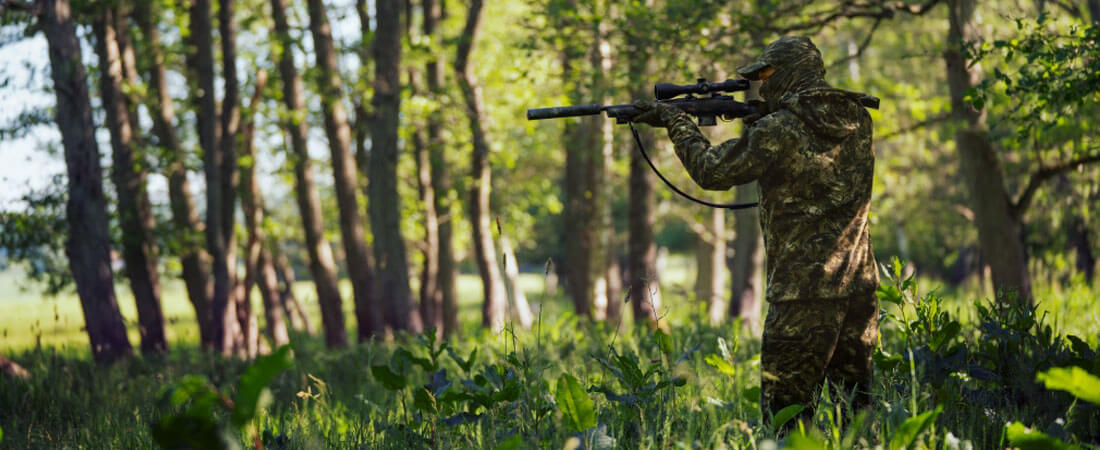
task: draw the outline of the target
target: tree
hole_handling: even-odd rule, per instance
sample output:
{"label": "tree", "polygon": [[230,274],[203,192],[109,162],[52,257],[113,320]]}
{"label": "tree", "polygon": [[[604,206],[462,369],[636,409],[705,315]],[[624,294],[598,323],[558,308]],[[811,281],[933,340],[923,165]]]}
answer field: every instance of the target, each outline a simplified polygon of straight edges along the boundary
{"label": "tree", "polygon": [[405,243],[402,236],[400,223],[401,201],[397,190],[398,130],[400,107],[401,38],[402,34],[400,4],[399,0],[377,0],[376,5],[377,26],[373,43],[373,53],[375,65],[374,94],[372,101],[375,113],[371,126],[372,145],[369,160],[369,184],[367,190],[380,294],[385,301],[384,314],[387,324],[394,329],[419,333],[422,329],[420,315],[412,297],[409,282]]}
{"label": "tree", "polygon": [[146,188],[146,174],[141,156],[136,146],[130,113],[123,92],[123,64],[117,35],[122,28],[115,28],[121,18],[118,9],[103,6],[96,14],[93,24],[96,41],[96,49],[102,74],[100,78],[100,92],[106,114],[106,124],[111,136],[113,166],[111,173],[117,190],[119,222],[122,233],[123,261],[137,307],[142,353],[147,354],[165,353],[168,348],[160,302],[160,292],[154,231],[156,225]]}
{"label": "tree", "polygon": [[465,25],[458,42],[454,67],[465,105],[465,111],[472,135],[471,172],[474,181],[470,189],[468,202],[469,218],[472,226],[475,257],[482,282],[483,295],[482,314],[482,325],[497,331],[504,325],[506,304],[505,291],[496,256],[496,251],[491,236],[489,205],[491,190],[491,168],[488,163],[489,146],[483,124],[482,99],[476,76],[469,64],[469,56],[476,43],[483,4],[482,0],[474,0],[468,6]]}
{"label": "tree", "polygon": [[343,103],[341,82],[337,65],[337,56],[325,8],[322,0],[307,0],[317,66],[320,70],[319,89],[323,111],[325,132],[329,143],[340,222],[349,276],[352,282],[358,328],[358,338],[361,343],[384,331],[377,302],[372,269],[356,195],[358,172],[351,150],[351,130]]}
{"label": "tree", "polygon": [[83,311],[93,357],[97,362],[108,363],[129,355],[132,350],[115,296],[111,269],[108,226],[98,147],[94,135],[95,128],[88,93],[85,69],[81,61],[80,44],[76,36],[71,7],[67,0],[42,0],[31,5],[48,42],[51,71],[57,101],[55,119],[61,133],[68,176],[69,194],[66,210],[69,236],[65,246],[69,264]]}
{"label": "tree", "polygon": [[209,302],[212,287],[207,276],[209,269],[208,257],[199,241],[203,226],[197,215],[191,194],[185,161],[185,149],[181,146],[175,127],[175,106],[168,90],[165,61],[152,2],[135,2],[134,15],[143,35],[143,53],[148,64],[148,83],[150,92],[148,109],[153,122],[153,131],[167,163],[168,190],[174,236],[181,248],[182,275],[190,301],[195,311],[202,343],[209,343],[213,341],[212,319]]}
{"label": "tree", "polygon": [[243,291],[240,295],[240,305],[238,309],[240,326],[246,330],[245,335],[250,357],[255,357],[256,348],[252,334],[255,330],[254,317],[251,313],[251,288],[254,282],[260,290],[265,315],[266,333],[272,344],[272,348],[277,348],[290,342],[284,318],[284,313],[278,295],[278,278],[270,252],[263,246],[267,238],[263,228],[265,218],[263,196],[256,173],[257,154],[254,145],[255,122],[253,118],[262,99],[267,79],[267,72],[261,68],[256,75],[254,92],[242,120],[242,146],[240,170],[240,193],[242,209],[244,214],[247,239],[245,254],[245,280],[241,285]]}
{"label": "tree", "polygon": [[[443,334],[450,335],[458,330],[457,290],[456,286],[457,272],[453,244],[453,223],[449,193],[452,189],[443,134],[444,125],[442,108],[437,108],[430,113],[427,119],[427,153],[433,209],[437,219],[436,246],[436,279],[434,291],[426,293],[441,317],[431,323],[441,323]],[[426,64],[425,76],[429,95],[438,104],[444,95],[444,73],[442,39],[439,23],[442,19],[444,5],[442,0],[422,0],[423,16],[423,34],[428,37],[433,46]]]}
{"label": "tree", "polygon": [[322,312],[322,320],[327,344],[330,348],[347,346],[347,340],[341,299],[337,284],[335,264],[330,246],[324,235],[319,195],[314,183],[307,141],[307,130],[301,91],[301,82],[294,65],[292,49],[294,44],[290,37],[284,0],[272,0],[271,4],[275,24],[276,42],[276,52],[286,111],[284,116],[285,130],[290,135],[291,160],[294,166],[296,186],[295,191],[305,235],[310,267]]}

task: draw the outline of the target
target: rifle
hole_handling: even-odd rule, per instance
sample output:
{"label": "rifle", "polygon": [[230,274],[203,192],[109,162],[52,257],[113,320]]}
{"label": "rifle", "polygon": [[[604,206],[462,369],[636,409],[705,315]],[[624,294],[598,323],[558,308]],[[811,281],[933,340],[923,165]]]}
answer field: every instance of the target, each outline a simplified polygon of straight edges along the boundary
{"label": "rifle", "polygon": [[[730,79],[720,82],[709,82],[704,78],[698,78],[696,84],[678,85],[667,83],[656,83],[654,89],[654,94],[657,100],[677,107],[686,113],[695,117],[699,126],[716,126],[718,115],[727,120],[761,114],[764,110],[762,103],[757,101],[739,102],[733,96],[722,94],[750,90],[750,81],[743,79]],[[642,112],[630,104],[613,105],[588,104],[584,105],[527,109],[527,120],[536,120],[605,114],[609,118],[615,118],[617,123],[629,125],[641,154],[654,172],[668,187],[678,194],[697,203],[712,207],[728,209],[743,209],[757,206],[758,202],[721,204],[704,201],[688,194],[679,189],[663,176],[650,159],[633,124],[633,119]],[[856,99],[862,106],[877,109],[880,102],[878,98],[864,94],[857,94]],[[711,94],[705,97],[695,96]]]}

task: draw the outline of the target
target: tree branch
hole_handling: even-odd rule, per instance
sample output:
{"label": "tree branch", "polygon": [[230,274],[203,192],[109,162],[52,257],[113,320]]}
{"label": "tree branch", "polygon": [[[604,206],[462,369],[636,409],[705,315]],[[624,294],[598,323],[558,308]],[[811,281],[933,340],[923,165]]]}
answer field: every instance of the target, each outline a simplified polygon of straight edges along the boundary
{"label": "tree branch", "polygon": [[881,17],[876,19],[863,41],[859,45],[856,52],[839,59],[829,64],[829,69],[859,58],[864,52],[868,46],[875,32],[883,20]]}
{"label": "tree branch", "polygon": [[779,34],[787,34],[797,31],[813,30],[817,31],[837,20],[844,18],[873,18],[878,20],[894,18],[897,13],[904,13],[917,16],[925,14],[942,0],[929,0],[924,3],[917,5],[899,1],[892,2],[882,1],[876,4],[857,4],[850,2],[845,2],[833,9],[825,12],[804,22],[794,24],[779,28],[766,26],[766,30]]}
{"label": "tree branch", "polygon": [[9,10],[29,13],[30,15],[37,16],[41,13],[41,4],[37,2],[18,0],[0,0],[0,14],[7,12]]}
{"label": "tree branch", "polygon": [[1100,152],[1091,154],[1049,166],[1041,168],[1030,176],[1029,180],[1024,190],[1016,202],[1013,203],[1011,212],[1016,219],[1020,218],[1027,209],[1032,201],[1037,190],[1041,187],[1042,183],[1060,174],[1084,165],[1093,163],[1100,162]]}
{"label": "tree branch", "polygon": [[887,140],[900,135],[909,133],[922,128],[950,120],[952,117],[948,112],[940,115],[918,122],[909,126],[898,129],[885,134],[877,139],[881,140]]}

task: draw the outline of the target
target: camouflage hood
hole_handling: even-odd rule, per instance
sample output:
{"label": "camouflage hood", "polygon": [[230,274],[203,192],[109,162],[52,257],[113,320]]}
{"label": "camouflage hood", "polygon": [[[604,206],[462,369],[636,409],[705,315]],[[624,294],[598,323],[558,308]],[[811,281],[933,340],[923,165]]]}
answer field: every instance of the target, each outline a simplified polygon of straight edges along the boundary
{"label": "camouflage hood", "polygon": [[825,69],[820,52],[808,37],[783,37],[771,43],[764,49],[758,62],[749,66],[757,68],[770,66],[775,71],[762,85],[760,93],[767,102],[770,110],[775,111],[789,98],[799,93],[816,88],[826,88],[830,86],[824,81]]}

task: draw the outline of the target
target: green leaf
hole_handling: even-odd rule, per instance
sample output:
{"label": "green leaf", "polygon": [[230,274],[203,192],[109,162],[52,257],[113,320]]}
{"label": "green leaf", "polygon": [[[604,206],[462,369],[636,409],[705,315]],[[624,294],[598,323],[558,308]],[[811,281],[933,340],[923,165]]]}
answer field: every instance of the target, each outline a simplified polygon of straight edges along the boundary
{"label": "green leaf", "polygon": [[820,437],[818,437],[801,432],[795,432],[787,440],[786,445],[782,448],[789,450],[825,450],[828,448]]}
{"label": "green leaf", "polygon": [[4,441],[3,440],[3,430],[1,426],[0,428],[0,442]]}
{"label": "green leaf", "polygon": [[662,329],[658,328],[655,334],[655,338],[661,351],[666,355],[671,355],[673,348],[671,336],[670,336],[665,332]]}
{"label": "green leaf", "polygon": [[1100,405],[1100,378],[1092,375],[1080,367],[1067,367],[1065,368],[1053,368],[1037,375],[1037,381],[1044,383],[1047,389],[1066,391],[1078,398],[1096,405]]}
{"label": "green leaf", "polygon": [[1080,449],[1080,447],[1068,444],[1058,439],[1048,435],[1040,431],[1031,429],[1018,422],[1014,422],[1007,425],[1005,429],[1005,433],[1011,447],[1023,450],[1061,450]]}
{"label": "green leaf", "polygon": [[558,380],[555,397],[558,407],[562,412],[568,426],[575,431],[581,431],[596,427],[596,417],[594,407],[594,403],[575,378],[568,373],[564,373]]}
{"label": "green leaf", "polygon": [[895,432],[890,441],[889,446],[889,450],[895,450],[909,448],[925,430],[935,422],[936,417],[942,413],[943,408],[940,406],[933,411],[929,411],[910,418],[901,424]]}
{"label": "green leaf", "polygon": [[790,405],[782,409],[773,417],[772,426],[773,431],[777,431],[783,428],[786,424],[788,422],[794,418],[805,409],[802,405],[794,404],[796,405]]}
{"label": "green leaf", "polygon": [[961,325],[956,321],[951,321],[945,326],[934,331],[933,334],[933,338],[930,347],[932,351],[937,351],[941,347],[952,340],[961,330]]}
{"label": "green leaf", "polygon": [[736,375],[736,368],[726,360],[716,354],[712,354],[705,357],[705,362],[716,368],[717,370],[726,375],[732,376]]}
{"label": "green leaf", "polygon": [[395,373],[387,365],[377,365],[371,367],[372,375],[383,384],[386,389],[394,391],[402,389],[406,386],[406,378],[402,375]]}
{"label": "green leaf", "polygon": [[515,450],[519,449],[523,442],[521,437],[518,433],[513,435],[509,438],[503,441],[496,446],[494,450]]}
{"label": "green leaf", "polygon": [[259,358],[242,374],[238,384],[237,394],[234,403],[232,418],[233,423],[239,427],[254,418],[260,406],[261,395],[274,378],[279,374],[293,366],[293,362],[289,345],[284,345],[271,354]]}
{"label": "green leaf", "polygon": [[413,399],[414,407],[427,413],[435,413],[437,410],[436,398],[425,388],[422,387],[413,391]]}

